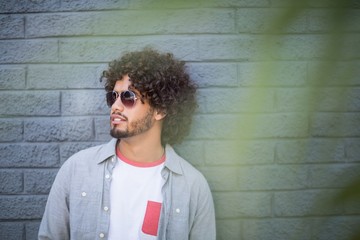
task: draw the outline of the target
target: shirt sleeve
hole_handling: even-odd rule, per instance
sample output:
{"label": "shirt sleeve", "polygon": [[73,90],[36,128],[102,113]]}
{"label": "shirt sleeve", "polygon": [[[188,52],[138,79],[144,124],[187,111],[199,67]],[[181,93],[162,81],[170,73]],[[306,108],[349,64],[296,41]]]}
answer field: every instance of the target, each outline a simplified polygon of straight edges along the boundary
{"label": "shirt sleeve", "polygon": [[65,240],[70,239],[69,214],[69,207],[68,200],[71,176],[71,172],[69,168],[69,164],[66,162],[60,169],[57,175],[50,191],[42,220],[40,226],[38,235],[38,239],[41,240],[50,239],[54,240],[58,239]]}
{"label": "shirt sleeve", "polygon": [[203,178],[200,184],[197,195],[198,199],[197,200],[197,207],[195,216],[194,220],[189,236],[189,240],[204,240],[202,239],[211,240],[216,240],[216,228],[215,213],[212,195],[209,187],[206,180]]}

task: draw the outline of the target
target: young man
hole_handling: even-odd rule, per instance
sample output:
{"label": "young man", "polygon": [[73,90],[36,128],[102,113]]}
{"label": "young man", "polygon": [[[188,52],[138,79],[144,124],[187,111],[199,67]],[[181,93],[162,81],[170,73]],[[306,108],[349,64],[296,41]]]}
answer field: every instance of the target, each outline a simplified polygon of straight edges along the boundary
{"label": "young man", "polygon": [[215,239],[215,217],[212,196],[206,180],[196,169],[175,153],[170,145],[181,142],[189,132],[192,116],[196,107],[196,87],[185,71],[184,63],[175,59],[171,53],[163,54],[151,49],[147,48],[141,51],[128,53],[121,58],[110,63],[109,69],[103,72],[102,78],[105,82],[107,104],[110,108],[110,133],[113,138],[109,143],[81,151],[69,158],[60,169],[51,189],[43,218],[39,230],[39,239],[112,239],[139,240],[146,239],[169,240],[181,240],[186,239],[211,240]]}

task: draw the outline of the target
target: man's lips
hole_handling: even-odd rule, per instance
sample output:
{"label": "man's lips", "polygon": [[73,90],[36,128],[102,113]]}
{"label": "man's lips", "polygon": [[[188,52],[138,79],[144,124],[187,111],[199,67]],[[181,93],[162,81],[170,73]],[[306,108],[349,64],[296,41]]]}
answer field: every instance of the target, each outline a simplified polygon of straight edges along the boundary
{"label": "man's lips", "polygon": [[127,118],[124,116],[120,114],[111,114],[110,119],[111,119],[111,123],[114,124],[119,124],[123,122],[127,121]]}

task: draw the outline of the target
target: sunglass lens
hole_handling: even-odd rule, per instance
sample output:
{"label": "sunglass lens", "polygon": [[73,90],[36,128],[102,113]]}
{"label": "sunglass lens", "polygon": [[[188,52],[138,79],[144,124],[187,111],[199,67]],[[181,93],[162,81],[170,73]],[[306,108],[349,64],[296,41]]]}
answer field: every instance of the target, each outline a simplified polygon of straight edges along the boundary
{"label": "sunglass lens", "polygon": [[135,94],[133,92],[129,91],[125,91],[121,93],[121,100],[124,106],[129,108],[133,106],[135,103]]}
{"label": "sunglass lens", "polygon": [[116,94],[117,96],[116,92],[108,92],[106,95],[107,106],[108,105],[110,107],[113,105],[116,100],[117,97]]}

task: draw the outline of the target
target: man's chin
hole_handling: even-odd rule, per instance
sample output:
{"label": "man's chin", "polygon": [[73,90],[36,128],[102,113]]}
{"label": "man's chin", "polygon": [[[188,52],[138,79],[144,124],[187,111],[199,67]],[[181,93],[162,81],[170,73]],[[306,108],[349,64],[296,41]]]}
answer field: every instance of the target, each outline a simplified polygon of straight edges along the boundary
{"label": "man's chin", "polygon": [[119,129],[112,128],[110,131],[110,135],[114,138],[118,139],[125,138],[129,137],[129,134],[126,132],[118,130]]}

